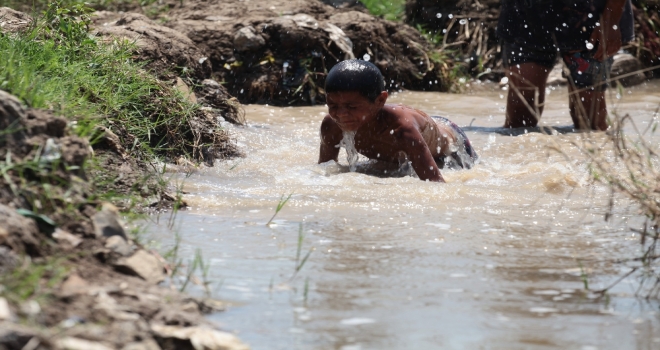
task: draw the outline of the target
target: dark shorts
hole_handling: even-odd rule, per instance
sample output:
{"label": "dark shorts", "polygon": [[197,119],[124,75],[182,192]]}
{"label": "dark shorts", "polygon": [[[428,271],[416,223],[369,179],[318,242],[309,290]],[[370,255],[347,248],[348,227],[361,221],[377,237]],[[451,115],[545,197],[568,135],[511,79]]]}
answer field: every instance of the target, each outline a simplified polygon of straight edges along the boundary
{"label": "dark shorts", "polygon": [[475,162],[479,158],[476,152],[473,148],[467,136],[461,128],[450,120],[441,116],[432,116],[432,118],[445,124],[450,126],[456,133],[455,135],[459,142],[463,147],[451,154],[451,159],[446,159],[450,157],[443,155],[436,159],[439,167],[444,168],[446,164],[449,167],[454,167],[453,164],[457,167],[469,169],[472,168]]}
{"label": "dark shorts", "polygon": [[575,85],[578,89],[593,87],[597,90],[601,91],[605,89],[607,84],[604,83],[608,78],[614,58],[610,57],[604,61],[600,61],[592,57],[592,52],[596,52],[596,48],[590,51],[589,50],[573,52],[556,52],[540,51],[524,47],[516,43],[504,42],[502,46],[503,48],[503,60],[505,67],[509,67],[513,65],[532,62],[546,67],[552,69],[557,61],[557,57],[561,56],[564,63],[570,72],[570,77],[568,77]]}

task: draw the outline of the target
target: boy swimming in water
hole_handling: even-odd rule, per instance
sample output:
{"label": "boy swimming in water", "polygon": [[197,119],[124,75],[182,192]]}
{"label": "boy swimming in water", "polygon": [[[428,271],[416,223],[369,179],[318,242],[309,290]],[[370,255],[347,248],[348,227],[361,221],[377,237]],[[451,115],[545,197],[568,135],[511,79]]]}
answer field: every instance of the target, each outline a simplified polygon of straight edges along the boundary
{"label": "boy swimming in water", "polygon": [[366,61],[354,59],[340,62],[331,69],[326,79],[326,97],[329,113],[324,119],[321,126],[321,140],[319,164],[332,160],[337,161],[341,142],[348,134],[354,141],[354,148],[361,154],[370,159],[401,164],[402,160],[409,160],[419,179],[440,182],[445,182],[439,170],[446,165],[471,168],[478,157],[465,134],[457,125],[443,117],[431,117],[422,111],[406,106],[385,104],[389,94],[385,89],[384,78],[376,66]]}

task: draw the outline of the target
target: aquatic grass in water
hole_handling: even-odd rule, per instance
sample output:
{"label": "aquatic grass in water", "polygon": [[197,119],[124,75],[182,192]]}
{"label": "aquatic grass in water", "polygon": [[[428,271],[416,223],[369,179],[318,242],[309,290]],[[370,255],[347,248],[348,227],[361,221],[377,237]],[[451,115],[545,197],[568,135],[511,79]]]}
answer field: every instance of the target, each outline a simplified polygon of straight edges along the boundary
{"label": "aquatic grass in water", "polygon": [[[314,251],[314,247],[311,247],[305,256],[300,261],[300,258],[304,241],[303,224],[302,226],[302,222],[299,226],[297,248],[294,272],[290,279],[291,281],[295,278],[298,273],[303,267],[313,251]],[[308,287],[308,281],[306,281],[305,286],[305,294],[307,293]]]}
{"label": "aquatic grass in water", "polygon": [[266,226],[270,226],[270,225],[276,216],[286,204],[289,200],[291,197],[293,193],[291,193],[285,198],[284,199],[284,195],[282,195],[273,215],[270,219],[266,224]]}

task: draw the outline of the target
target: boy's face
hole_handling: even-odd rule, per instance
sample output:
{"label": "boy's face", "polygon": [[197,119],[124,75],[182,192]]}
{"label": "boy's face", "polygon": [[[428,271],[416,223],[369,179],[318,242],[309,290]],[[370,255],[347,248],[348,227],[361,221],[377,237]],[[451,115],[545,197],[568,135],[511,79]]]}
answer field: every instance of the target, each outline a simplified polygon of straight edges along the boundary
{"label": "boy's face", "polygon": [[382,92],[376,99],[376,101],[372,102],[357,91],[344,91],[340,92],[333,92],[327,93],[327,104],[330,116],[339,126],[344,131],[355,131],[375,117],[377,113],[385,104],[387,97],[387,92]]}

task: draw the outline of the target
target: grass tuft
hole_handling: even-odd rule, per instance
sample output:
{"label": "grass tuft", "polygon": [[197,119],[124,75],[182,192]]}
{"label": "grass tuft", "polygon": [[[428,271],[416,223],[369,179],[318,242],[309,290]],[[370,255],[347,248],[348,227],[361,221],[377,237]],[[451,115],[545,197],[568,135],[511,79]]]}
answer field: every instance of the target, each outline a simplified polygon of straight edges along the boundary
{"label": "grass tuft", "polygon": [[405,0],[359,0],[368,10],[372,14],[376,16],[380,16],[387,20],[396,21],[402,21],[404,17],[405,13]]}

